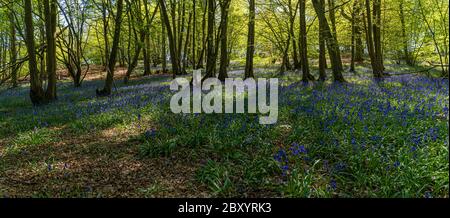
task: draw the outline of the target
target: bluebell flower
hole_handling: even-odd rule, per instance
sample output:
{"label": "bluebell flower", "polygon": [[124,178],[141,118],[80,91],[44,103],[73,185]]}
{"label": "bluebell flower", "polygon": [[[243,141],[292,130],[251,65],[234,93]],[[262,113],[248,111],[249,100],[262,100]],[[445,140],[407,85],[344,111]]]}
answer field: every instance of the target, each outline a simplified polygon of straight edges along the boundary
{"label": "bluebell flower", "polygon": [[330,183],[330,187],[334,190],[338,189],[337,188],[337,184],[335,180],[333,179],[331,179]]}
{"label": "bluebell flower", "polygon": [[337,162],[339,163],[335,164],[334,168],[336,172],[337,171],[338,172],[344,170],[346,168],[346,164],[342,162]]}
{"label": "bluebell flower", "polygon": [[153,129],[149,130],[147,130],[144,134],[146,139],[149,139],[155,136],[156,135],[156,131]]}
{"label": "bluebell flower", "polygon": [[294,142],[296,143],[293,143],[290,149],[293,155],[294,155],[306,154],[307,152],[307,148],[306,150],[305,146],[301,145],[301,147],[298,143]]}
{"label": "bluebell flower", "polygon": [[289,166],[286,164],[287,165],[283,165],[281,168],[283,177],[284,176],[286,175],[288,170],[289,170]]}
{"label": "bluebell flower", "polygon": [[287,162],[288,160],[288,158],[286,152],[282,149],[280,148],[276,154],[274,155],[274,159],[279,162],[281,163],[282,162]]}
{"label": "bluebell flower", "polygon": [[396,166],[396,168],[400,166],[400,162],[399,161],[395,161],[393,165],[395,168]]}

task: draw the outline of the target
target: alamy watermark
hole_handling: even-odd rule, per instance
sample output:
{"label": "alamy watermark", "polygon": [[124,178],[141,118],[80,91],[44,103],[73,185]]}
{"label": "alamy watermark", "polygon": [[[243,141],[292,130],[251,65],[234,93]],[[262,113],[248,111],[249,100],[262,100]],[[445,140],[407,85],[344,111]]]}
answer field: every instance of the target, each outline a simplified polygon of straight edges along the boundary
{"label": "alamy watermark", "polygon": [[[245,81],[240,78],[227,78],[224,83],[225,89],[223,93],[223,85],[221,81],[216,78],[210,78],[206,79],[202,82],[200,69],[193,72],[192,89],[189,82],[186,78],[176,78],[171,82],[170,89],[178,92],[173,95],[170,102],[170,109],[174,113],[244,113],[245,103],[245,95],[247,92],[247,113],[257,113],[257,109],[262,114],[259,118],[259,124],[273,124],[277,122],[278,116],[278,78],[272,78],[268,79],[260,78],[256,80],[248,77]],[[202,96],[202,91],[210,91],[208,92]],[[266,94],[269,90],[269,96]],[[266,101],[268,96],[269,102]],[[223,111],[223,104],[225,108]]]}

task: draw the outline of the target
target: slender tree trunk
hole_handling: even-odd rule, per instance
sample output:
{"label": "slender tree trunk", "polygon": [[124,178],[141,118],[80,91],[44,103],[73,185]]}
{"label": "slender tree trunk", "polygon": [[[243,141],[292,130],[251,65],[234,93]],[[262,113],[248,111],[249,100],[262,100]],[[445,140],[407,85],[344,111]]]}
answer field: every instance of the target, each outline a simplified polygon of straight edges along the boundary
{"label": "slender tree trunk", "polygon": [[107,75],[104,88],[101,91],[97,90],[97,95],[102,96],[106,96],[111,94],[112,90],[114,73],[117,55],[119,44],[121,27],[122,17],[123,4],[123,0],[117,0],[117,12],[115,22],[115,26],[113,40],[112,48],[110,54],[107,67]]}
{"label": "slender tree trunk", "polygon": [[105,69],[106,71],[108,66],[108,62],[110,51],[109,44],[108,31],[109,33],[108,27],[107,6],[107,2],[104,0],[102,0],[102,12],[103,30],[103,34],[105,50],[105,58],[104,56],[105,64]]}
{"label": "slender tree trunk", "polygon": [[143,53],[144,69],[144,76],[150,75],[151,73],[151,67],[150,52],[148,48],[149,48],[149,44],[150,42],[148,34],[147,33],[144,39]]}
{"label": "slender tree trunk", "polygon": [[245,74],[245,78],[252,78],[254,77],[253,66],[254,46],[255,30],[255,0],[249,0],[249,20],[248,25],[247,46],[246,57]]}
{"label": "slender tree trunk", "polygon": [[162,27],[162,41],[161,46],[162,46],[161,50],[162,68],[162,72],[163,74],[167,73],[167,64],[166,43],[167,39],[166,32],[166,28],[164,22],[164,20],[161,25]]}
{"label": "slender tree trunk", "polygon": [[353,6],[353,11],[355,16],[354,21],[354,27],[355,47],[355,62],[360,62],[364,61],[363,54],[364,56],[364,48],[362,38],[362,21],[363,23],[361,9],[362,11],[362,4],[363,4],[361,0],[356,0]]}
{"label": "slender tree trunk", "polygon": [[326,45],[327,45],[330,58],[333,75],[334,80],[337,81],[341,82],[345,82],[345,80],[342,75],[343,67],[342,68],[342,63],[340,55],[340,51],[338,43],[331,33],[331,31],[326,18],[325,13],[323,9],[324,7],[319,0],[312,0],[313,5],[319,20],[319,25],[323,25],[323,33],[326,41]]}
{"label": "slender tree trunk", "polygon": [[192,18],[192,14],[190,11],[188,17],[187,32],[185,39],[185,42],[183,52],[182,63],[183,61],[182,70],[183,74],[185,74],[187,73],[186,69],[188,66],[188,56],[187,56],[189,52],[190,39],[190,35]]}
{"label": "slender tree trunk", "polygon": [[334,38],[337,40],[336,22],[335,13],[335,1],[337,0],[328,0],[328,10],[329,16],[331,27],[331,32]]}
{"label": "slender tree trunk", "polygon": [[12,11],[10,11],[10,43],[11,47],[10,54],[10,62],[12,67],[11,68],[11,75],[12,87],[17,87],[17,73],[18,69],[16,65],[17,57],[16,38],[16,32],[15,23],[14,12]]}
{"label": "slender tree trunk", "polygon": [[194,70],[197,68],[196,65],[196,50],[197,52],[196,43],[196,35],[197,31],[196,26],[197,21],[196,16],[196,1],[198,0],[193,0],[193,22],[192,39],[192,66]]}
{"label": "slender tree trunk", "polygon": [[25,0],[24,5],[24,13],[25,33],[25,37],[26,45],[28,53],[28,60],[30,75],[30,99],[34,105],[39,105],[44,103],[45,97],[44,92],[42,88],[38,72],[36,57],[34,37],[34,28],[32,14],[32,7],[31,0]]}
{"label": "slender tree trunk", "polygon": [[[176,12],[177,8],[177,4],[176,0],[169,0],[170,4],[170,9],[172,24],[166,25],[166,28],[171,27],[172,29],[172,38],[175,54],[178,57],[175,59],[179,60],[178,51],[179,48],[177,47],[178,43],[177,42],[178,38],[178,34],[179,32],[177,28],[178,24],[177,26],[177,16]],[[178,72],[176,72],[176,75],[178,75]],[[169,42],[170,44],[170,41]]]}
{"label": "slender tree trunk", "polygon": [[216,62],[216,58],[214,40],[215,17],[215,0],[208,0],[208,21],[207,42],[207,54],[206,73],[204,77],[205,78],[214,77],[215,75]]}
{"label": "slender tree trunk", "polygon": [[[378,46],[381,46],[379,37],[380,37],[379,30],[376,26],[378,24],[373,24],[372,21],[370,5],[370,0],[366,0],[366,9],[367,25],[366,29],[368,49],[372,68],[374,77],[377,78],[382,78],[383,74],[383,70],[379,63],[379,59],[380,55],[376,53],[381,51],[381,47],[376,48],[375,50],[375,45],[376,43],[374,41],[378,41]],[[377,13],[375,7],[374,14]],[[376,3],[374,1],[374,7]],[[379,31],[376,34],[375,31]],[[376,39],[374,40],[374,38],[378,38]],[[377,19],[380,20],[382,19]]]}
{"label": "slender tree trunk", "polygon": [[[178,47],[177,45],[178,51],[178,56],[180,61],[180,74],[185,74],[186,72],[184,67],[184,63],[183,54],[184,52],[185,54],[186,50],[182,50],[183,46],[183,40],[184,36],[185,28],[186,12],[185,1],[183,0],[182,3],[182,7],[179,7],[179,14],[181,14],[181,23],[179,18],[178,20],[178,28],[179,34]],[[186,46],[188,42],[188,41],[186,40],[184,43]],[[181,64],[182,62],[183,64],[182,66]]]}
{"label": "slender tree trunk", "polygon": [[407,65],[411,65],[412,67],[413,63],[411,57],[408,50],[408,39],[406,35],[406,29],[404,13],[404,6],[403,8],[404,1],[402,0],[400,0],[399,7],[399,15],[401,23],[402,40],[403,46],[404,59]]}
{"label": "slender tree trunk", "polygon": [[145,19],[146,29],[142,30],[141,31],[145,34],[144,41],[143,49],[144,67],[144,76],[152,74],[151,73],[151,68],[150,51],[149,46],[150,48],[150,38],[149,34],[150,28],[150,21],[148,4],[147,4],[146,0],[144,0],[144,4],[143,2],[145,13]]}
{"label": "slender tree trunk", "polygon": [[[324,33],[323,23],[319,23],[319,80],[321,81],[325,81],[326,79],[326,50]],[[320,0],[321,2],[322,8],[324,5],[324,0]],[[325,10],[323,7],[323,11]]]}
{"label": "slender tree trunk", "polygon": [[205,31],[206,27],[206,22],[207,6],[208,2],[206,1],[203,2],[206,3],[203,10],[202,25],[202,46],[200,52],[200,56],[197,65],[197,69],[199,68],[203,68],[204,52],[205,54],[206,46],[206,35]]}
{"label": "slender tree trunk", "polygon": [[134,55],[131,61],[128,65],[128,66],[125,78],[124,79],[124,83],[127,84],[130,78],[131,74],[136,67],[138,63],[139,56],[141,51],[143,42],[145,38],[145,34],[142,32],[141,34],[140,32],[140,37],[139,39],[135,39],[137,45],[136,46]]}
{"label": "slender tree trunk", "polygon": [[169,47],[172,65],[173,76],[174,78],[179,74],[180,70],[180,63],[177,54],[175,37],[177,37],[173,35],[172,29],[170,25],[169,18],[167,12],[166,5],[164,0],[159,0],[160,6],[161,15],[163,19],[168,38],[169,43]]}
{"label": "slender tree trunk", "polygon": [[373,0],[373,6],[374,10],[373,11],[375,22],[373,28],[374,39],[375,59],[376,61],[378,74],[383,75],[384,66],[383,63],[382,47],[381,38],[381,0]]}
{"label": "slender tree trunk", "polygon": [[219,77],[218,75],[219,80],[224,81],[228,77],[227,72],[228,59],[227,42],[227,38],[228,30],[227,32],[228,20],[228,12],[230,5],[231,0],[222,0],[220,4],[221,8],[221,32],[220,30],[221,36],[221,51],[220,62]]}
{"label": "slender tree trunk", "polygon": [[307,39],[306,18],[306,0],[300,0],[300,7],[299,5],[300,11],[300,31],[301,35],[298,37],[300,37],[301,57],[302,81],[306,82],[312,80],[314,80],[314,78],[310,73],[308,57],[307,52]]}
{"label": "slender tree trunk", "polygon": [[351,30],[352,28],[351,35],[351,60],[350,71],[353,72],[355,71],[355,49],[356,45],[355,40],[356,37],[355,36],[356,33],[355,28],[356,28],[355,19],[356,15],[355,14],[354,7],[351,14]]}
{"label": "slender tree trunk", "polygon": [[[289,13],[289,34],[291,34],[292,40],[293,52],[292,56],[293,56],[294,65],[294,69],[296,69],[297,70],[301,68],[297,51],[297,44],[295,35],[294,30],[294,24],[297,12],[298,7],[298,3],[295,8],[295,10],[292,6],[292,4],[291,0],[288,1]],[[300,40],[302,39],[299,39],[299,46],[301,45]],[[300,34],[299,37],[301,37]]]}
{"label": "slender tree trunk", "polygon": [[57,11],[56,13],[56,4],[55,0],[44,0],[45,25],[47,49],[46,62],[48,82],[47,81],[46,100],[51,102],[57,98],[56,93],[56,44],[55,40]]}
{"label": "slender tree trunk", "polygon": [[[39,63],[39,77],[40,85],[44,90],[44,81],[45,81],[47,77],[46,66],[46,54],[44,49],[40,51],[38,52],[40,53],[36,53]],[[45,28],[45,24],[43,25],[38,25],[39,32],[40,42],[45,42],[46,40]],[[43,18],[45,17],[45,13],[42,7],[44,5],[41,3],[39,4],[37,4],[38,11],[41,18]],[[45,89],[44,91],[44,96],[45,94]]]}

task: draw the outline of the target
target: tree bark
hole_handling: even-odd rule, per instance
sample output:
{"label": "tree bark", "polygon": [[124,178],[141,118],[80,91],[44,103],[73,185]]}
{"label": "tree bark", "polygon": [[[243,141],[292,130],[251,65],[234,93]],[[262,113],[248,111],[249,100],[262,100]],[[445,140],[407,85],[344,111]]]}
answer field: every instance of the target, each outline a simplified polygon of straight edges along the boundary
{"label": "tree bark", "polygon": [[113,42],[109,58],[107,68],[107,75],[104,88],[101,91],[97,90],[97,95],[100,96],[107,96],[111,94],[112,90],[114,73],[117,55],[119,44],[121,27],[122,17],[123,4],[123,0],[118,0],[117,3],[117,12],[115,22],[115,27],[114,31]]}
{"label": "tree bark", "polygon": [[373,0],[373,6],[374,10],[373,11],[375,22],[373,28],[374,28],[373,32],[374,36],[375,59],[376,61],[378,74],[383,75],[384,66],[383,63],[382,47],[381,38],[381,0]]}
{"label": "tree bark", "polygon": [[196,1],[198,0],[193,0],[193,21],[192,38],[192,66],[195,71],[196,67],[196,50],[197,52],[196,43],[196,35],[197,31],[196,26],[197,19],[196,18]]}
{"label": "tree bark", "polygon": [[413,66],[413,62],[408,50],[408,39],[406,33],[406,29],[404,11],[404,0],[400,0],[399,5],[399,15],[401,23],[402,42],[403,46],[404,59],[407,65]]}
{"label": "tree bark", "polygon": [[45,25],[46,39],[47,47],[46,64],[47,70],[46,68],[48,78],[47,85],[47,89],[45,95],[47,101],[51,101],[56,100],[57,96],[56,95],[56,44],[55,39],[57,16],[57,9],[55,0],[44,0]]}
{"label": "tree bark", "polygon": [[10,62],[12,67],[11,68],[11,75],[12,87],[17,87],[17,73],[18,69],[16,65],[17,57],[16,38],[16,34],[15,21],[14,12],[12,11],[10,11],[10,43],[11,47],[10,54]]}
{"label": "tree bark", "polygon": [[306,0],[300,0],[300,4],[299,9],[300,7],[300,12],[299,17],[300,15],[300,31],[301,35],[298,37],[300,37],[301,59],[302,79],[303,83],[311,80],[315,80],[315,79],[310,73],[308,57],[307,52],[307,39],[306,18]]}
{"label": "tree bark", "polygon": [[173,34],[169,19],[167,12],[166,5],[164,0],[159,0],[161,15],[162,18],[165,26],[165,30],[166,30],[169,43],[169,49],[171,58],[173,75],[174,79],[179,73],[180,69],[180,63],[177,54],[175,36]]}
{"label": "tree bark", "polygon": [[337,0],[328,0],[328,10],[331,27],[331,31],[333,36],[337,41],[336,21],[335,14],[335,1]]}
{"label": "tree bark", "polygon": [[30,74],[30,99],[34,105],[39,105],[44,103],[45,98],[45,94],[42,88],[39,76],[37,65],[35,48],[34,35],[34,28],[32,14],[32,7],[31,0],[25,0],[24,5],[24,12],[25,34],[25,38],[29,59],[28,61]]}
{"label": "tree bark", "polygon": [[[380,54],[377,53],[382,51],[381,50],[380,35],[379,29],[377,25],[381,20],[380,18],[376,19],[376,23],[374,25],[372,22],[371,12],[370,5],[370,0],[366,0],[366,9],[367,25],[366,29],[368,49],[370,58],[371,60],[371,64],[373,72],[373,76],[376,78],[382,78],[383,76],[383,68],[382,63],[380,66]],[[376,6],[374,9],[374,14],[378,14]],[[378,0],[374,0],[374,7],[376,5],[375,1],[377,1]]]}
{"label": "tree bark", "polygon": [[187,74],[187,72],[186,70],[188,66],[188,59],[189,47],[191,42],[190,41],[191,23],[193,18],[192,17],[192,12],[189,12],[187,29],[187,33],[185,38],[185,42],[183,51],[183,55],[182,62],[183,60],[182,70],[183,74]]}
{"label": "tree bark", "polygon": [[[321,81],[325,81],[326,79],[326,51],[325,40],[323,32],[323,23],[319,23],[319,66],[319,80]],[[320,2],[323,8],[324,5],[324,0],[319,0],[322,2]],[[324,7],[323,10],[325,10]]]}
{"label": "tree bark", "polygon": [[215,16],[215,0],[208,0],[208,20],[207,41],[207,52],[206,73],[203,79],[211,77],[215,77],[216,59],[215,49],[214,38]]}
{"label": "tree bark", "polygon": [[227,38],[228,30],[227,32],[228,20],[228,12],[230,5],[231,0],[223,0],[220,2],[221,10],[221,32],[220,30],[221,36],[221,46],[220,65],[218,79],[224,82],[226,77],[228,77],[227,72],[228,59],[227,42]]}
{"label": "tree bark", "polygon": [[249,20],[248,25],[247,46],[246,57],[245,74],[245,78],[252,78],[254,77],[253,66],[254,46],[255,30],[255,0],[249,0]]}
{"label": "tree bark", "polygon": [[[144,0],[143,5],[144,3],[145,17],[145,21],[146,27],[144,30],[140,30],[145,33],[143,49],[144,67],[144,76],[152,74],[151,73],[151,68],[150,51],[149,46],[150,48],[150,40],[149,36],[150,26],[150,21],[148,4],[147,4],[146,0]],[[156,13],[158,6],[155,10]],[[142,0],[138,0],[140,1]]]}
{"label": "tree bark", "polygon": [[[301,67],[297,51],[297,45],[296,39],[294,31],[294,24],[297,12],[298,7],[298,3],[295,8],[292,7],[292,3],[291,0],[288,1],[289,17],[289,34],[291,34],[292,39],[293,53],[292,53],[294,65],[294,69],[299,70],[297,69],[301,69]],[[298,45],[301,46],[300,40],[299,38],[299,43]],[[300,34],[302,34],[301,32],[300,30]]]}
{"label": "tree bark", "polygon": [[322,25],[323,29],[324,38],[325,38],[330,58],[333,75],[334,81],[345,82],[345,80],[342,74],[343,69],[340,54],[339,46],[337,41],[333,36],[332,34],[326,18],[325,13],[323,9],[324,7],[319,0],[312,0],[313,6],[316,12],[317,16],[319,20],[319,25]]}

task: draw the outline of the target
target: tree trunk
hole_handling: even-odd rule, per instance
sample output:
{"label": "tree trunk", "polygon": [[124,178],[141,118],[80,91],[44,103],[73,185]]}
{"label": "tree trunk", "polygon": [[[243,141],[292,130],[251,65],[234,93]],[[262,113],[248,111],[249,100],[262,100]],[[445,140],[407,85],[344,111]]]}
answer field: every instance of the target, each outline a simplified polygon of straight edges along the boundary
{"label": "tree trunk", "polygon": [[324,7],[319,0],[312,0],[313,5],[319,20],[319,25],[322,25],[324,37],[326,41],[326,45],[327,45],[330,58],[333,75],[334,80],[337,81],[341,82],[345,82],[345,80],[342,75],[343,70],[339,47],[337,40],[335,39],[331,33],[331,31],[324,13],[325,13],[323,9]]}
{"label": "tree trunk", "polygon": [[17,87],[17,73],[18,69],[16,65],[17,57],[16,38],[16,32],[15,23],[14,12],[12,11],[10,11],[10,43],[11,47],[10,54],[10,62],[12,67],[11,68],[11,75],[12,87]]}
{"label": "tree trunk", "polygon": [[189,52],[190,39],[190,35],[192,18],[192,12],[189,12],[188,18],[187,31],[185,39],[184,50],[183,48],[182,67],[182,72],[183,74],[187,74],[186,68],[188,67],[188,56],[187,56]]}
{"label": "tree trunk", "polygon": [[231,0],[222,0],[220,4],[221,8],[221,32],[220,30],[221,36],[221,51],[220,60],[219,77],[218,75],[219,80],[224,81],[228,77],[227,72],[228,59],[227,42],[227,38],[228,30],[227,32],[228,20],[228,12]]}
{"label": "tree trunk", "polygon": [[408,50],[408,39],[406,33],[406,29],[404,13],[404,9],[403,5],[404,1],[402,0],[400,0],[399,7],[399,15],[401,23],[402,40],[403,46],[404,59],[407,65],[408,65],[412,66],[413,64],[411,57]]}
{"label": "tree trunk", "polygon": [[41,85],[37,65],[35,48],[34,35],[34,28],[32,14],[32,7],[31,0],[25,0],[24,5],[24,13],[25,33],[25,37],[26,45],[28,53],[28,60],[30,75],[30,99],[34,105],[39,105],[44,103],[45,97],[44,92]]}
{"label": "tree trunk", "polygon": [[167,61],[166,44],[167,38],[166,33],[166,29],[164,21],[164,18],[161,17],[162,21],[161,28],[162,26],[162,37],[161,50],[162,68],[162,72],[163,74],[167,73]]}
{"label": "tree trunk", "polygon": [[[197,64],[197,69],[199,68],[203,68],[204,56],[205,51],[206,47],[206,33],[205,35],[206,22],[207,6],[205,5],[203,10],[202,25],[202,46],[200,52],[199,58]],[[203,2],[207,4],[207,1],[203,1]]]}
{"label": "tree trunk", "polygon": [[[355,71],[355,49],[356,45],[355,40],[356,36],[355,38],[356,31],[355,30],[356,26],[355,21],[356,17],[354,9],[354,7],[351,14],[351,50],[351,60],[350,71],[353,72]],[[356,1],[355,2],[356,4]]]}
{"label": "tree trunk", "polygon": [[169,48],[172,65],[173,76],[175,79],[175,76],[179,74],[180,64],[177,54],[175,37],[174,37],[167,12],[166,5],[164,0],[159,0],[161,12],[161,16],[163,20],[169,43]]}
{"label": "tree trunk", "polygon": [[207,52],[206,73],[203,79],[211,77],[215,77],[216,58],[214,40],[215,15],[215,0],[208,0],[208,21],[207,42]]}
{"label": "tree trunk", "polygon": [[102,96],[107,96],[111,94],[112,90],[114,73],[117,55],[117,53],[119,45],[121,26],[122,18],[123,0],[118,0],[117,3],[117,12],[115,22],[115,26],[113,40],[112,48],[110,54],[107,67],[107,75],[104,88],[101,91],[97,90],[97,95]]}
{"label": "tree trunk", "polygon": [[105,61],[105,70],[107,70],[108,66],[108,62],[110,51],[109,44],[108,31],[109,33],[108,26],[107,7],[106,3],[107,2],[102,0],[102,12],[103,30],[103,34],[105,50],[105,55],[104,59]]}
{"label": "tree trunk", "polygon": [[336,40],[337,41],[336,21],[335,14],[335,1],[337,0],[328,0],[328,8],[329,16],[331,27],[331,32],[333,36]]}
{"label": "tree trunk", "polygon": [[377,70],[382,77],[384,68],[383,61],[382,49],[381,36],[381,0],[373,0],[373,6],[374,10],[373,11],[375,22],[374,27],[373,25],[374,31],[373,29],[374,38],[375,58],[377,66]]}
{"label": "tree trunk", "polygon": [[[299,60],[297,48],[297,44],[295,35],[294,30],[294,24],[296,16],[296,14],[298,7],[298,3],[295,8],[295,10],[292,6],[291,0],[288,1],[289,13],[289,34],[291,34],[292,39],[293,53],[292,53],[294,65],[294,69],[299,70],[301,67]],[[299,46],[301,45],[300,40],[302,39],[299,39]],[[300,34],[299,37],[301,37]],[[294,14],[293,12],[294,10]]]}
{"label": "tree trunk", "polygon": [[362,40],[362,21],[363,23],[361,9],[362,11],[362,1],[360,0],[356,0],[354,4],[353,10],[355,15],[354,22],[355,50],[355,62],[360,62],[364,61],[363,54],[364,56],[364,48]]}
{"label": "tree trunk", "polygon": [[303,82],[308,82],[306,81],[314,80],[314,78],[310,73],[308,58],[307,51],[307,39],[306,18],[306,0],[300,0],[300,7],[299,5],[300,11],[300,15],[299,13],[300,19],[300,31],[301,35],[298,37],[300,37],[301,59],[302,79]]}
{"label": "tree trunk", "polygon": [[197,19],[196,18],[196,1],[198,0],[193,0],[193,22],[192,39],[192,66],[195,71],[196,67],[196,35],[197,31],[196,26]]}
{"label": "tree trunk", "polygon": [[247,46],[246,57],[245,74],[245,78],[252,78],[254,77],[253,66],[254,46],[255,30],[255,0],[249,0],[249,20],[248,25]]}
{"label": "tree trunk", "polygon": [[177,47],[176,45],[177,49],[178,60],[180,60],[180,70],[179,74],[183,74],[185,73],[184,68],[182,64],[183,60],[182,53],[186,51],[181,49],[184,47],[183,46],[183,37],[185,26],[185,1],[179,2],[183,5],[180,7],[178,7],[178,14],[181,15],[181,20],[179,17],[178,20],[178,32]]}
{"label": "tree trunk", "polygon": [[57,96],[56,95],[56,44],[55,39],[57,16],[56,0],[44,0],[45,24],[46,33],[47,53],[46,57],[47,77],[48,77],[47,88],[45,95],[47,101],[51,101],[56,100]]}
{"label": "tree trunk", "polygon": [[136,67],[138,63],[139,56],[142,48],[142,45],[145,39],[145,34],[142,32],[139,39],[136,39],[136,46],[135,53],[132,59],[130,64],[128,66],[125,78],[124,79],[124,83],[127,84],[131,75],[131,74]]}
{"label": "tree trunk", "polygon": [[[326,79],[326,51],[325,40],[323,32],[324,30],[323,25],[324,24],[320,23],[319,28],[319,71],[319,80],[321,81],[325,81]],[[324,0],[320,0],[321,2],[322,8],[324,5]]]}
{"label": "tree trunk", "polygon": [[[376,26],[378,25],[376,24],[372,24],[372,21],[370,5],[370,0],[366,0],[366,7],[367,25],[366,29],[367,39],[367,43],[369,54],[371,60],[371,64],[373,72],[374,77],[376,78],[380,78],[383,76],[383,72],[382,65],[380,66],[379,62],[380,60],[378,59],[380,55],[376,53],[381,51],[381,47],[378,47],[375,51],[375,42],[373,41],[376,41],[380,44],[377,46],[381,46],[379,36],[380,38],[379,30]],[[374,14],[377,13],[375,7]],[[379,20],[375,22],[378,22],[382,19],[377,19]],[[375,33],[376,29],[379,32]],[[376,3],[374,1],[374,7]],[[373,38],[379,38],[377,39],[373,40],[375,39]]]}
{"label": "tree trunk", "polygon": [[149,46],[150,48],[150,40],[149,36],[150,24],[149,11],[147,2],[144,0],[145,19],[146,27],[144,30],[140,30],[145,33],[143,49],[144,67],[144,76],[152,74],[151,73],[151,68],[150,51]]}

